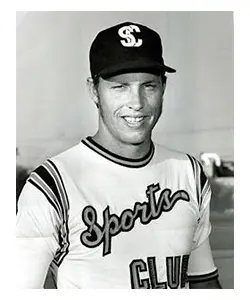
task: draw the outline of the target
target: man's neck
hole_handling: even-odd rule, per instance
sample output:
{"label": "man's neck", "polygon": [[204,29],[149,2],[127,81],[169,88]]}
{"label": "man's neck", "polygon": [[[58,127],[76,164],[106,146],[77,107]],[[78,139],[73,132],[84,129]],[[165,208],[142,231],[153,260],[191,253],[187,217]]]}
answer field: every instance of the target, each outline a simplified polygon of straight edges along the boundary
{"label": "man's neck", "polygon": [[126,158],[135,159],[140,159],[146,156],[150,150],[151,143],[151,139],[149,139],[144,142],[140,144],[135,144],[123,143],[118,141],[114,139],[108,139],[104,137],[97,132],[92,138],[94,141],[109,151],[115,154]]}

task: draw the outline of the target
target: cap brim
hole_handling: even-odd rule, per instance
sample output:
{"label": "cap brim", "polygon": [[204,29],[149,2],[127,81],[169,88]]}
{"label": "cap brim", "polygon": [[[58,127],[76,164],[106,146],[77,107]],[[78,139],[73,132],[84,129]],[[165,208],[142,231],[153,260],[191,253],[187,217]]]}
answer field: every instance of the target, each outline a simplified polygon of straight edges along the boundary
{"label": "cap brim", "polygon": [[147,60],[137,60],[135,61],[127,61],[123,63],[117,64],[110,67],[108,67],[100,71],[98,75],[104,78],[106,77],[114,76],[120,74],[132,72],[143,72],[141,71],[158,74],[167,72],[170,73],[174,73],[177,71],[176,70],[170,67],[160,63]]}

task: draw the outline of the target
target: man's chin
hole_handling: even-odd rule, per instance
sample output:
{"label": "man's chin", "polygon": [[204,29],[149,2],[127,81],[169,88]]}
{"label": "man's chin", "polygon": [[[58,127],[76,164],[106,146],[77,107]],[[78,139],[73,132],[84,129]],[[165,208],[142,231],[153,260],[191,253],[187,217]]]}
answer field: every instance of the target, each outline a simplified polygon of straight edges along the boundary
{"label": "man's chin", "polygon": [[150,137],[146,136],[128,136],[130,137],[126,137],[126,142],[131,145],[138,146],[139,146],[145,143],[149,140],[150,140]]}
{"label": "man's chin", "polygon": [[138,142],[132,142],[131,144],[135,146],[138,146],[143,144],[144,142],[145,141],[142,141]]}

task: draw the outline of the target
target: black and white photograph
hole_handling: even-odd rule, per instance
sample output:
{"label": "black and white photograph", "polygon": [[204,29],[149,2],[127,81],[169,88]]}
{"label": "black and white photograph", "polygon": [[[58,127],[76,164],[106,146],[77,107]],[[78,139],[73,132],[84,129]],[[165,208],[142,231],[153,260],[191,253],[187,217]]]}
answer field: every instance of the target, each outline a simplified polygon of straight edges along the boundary
{"label": "black and white photograph", "polygon": [[16,247],[17,289],[234,289],[234,11],[16,11]]}

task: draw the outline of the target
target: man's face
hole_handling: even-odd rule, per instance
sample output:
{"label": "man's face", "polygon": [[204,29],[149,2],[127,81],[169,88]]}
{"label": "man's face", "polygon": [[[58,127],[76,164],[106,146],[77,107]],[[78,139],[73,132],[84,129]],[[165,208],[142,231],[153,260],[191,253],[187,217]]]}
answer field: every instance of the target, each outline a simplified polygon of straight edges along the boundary
{"label": "man's face", "polygon": [[99,132],[109,141],[115,141],[124,144],[141,144],[150,139],[152,130],[160,117],[162,109],[162,100],[165,87],[165,83],[162,82],[161,76],[145,73],[126,73],[128,74],[117,75],[105,80],[101,78],[96,91],[98,99],[100,117],[99,124]]}

